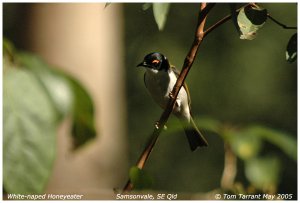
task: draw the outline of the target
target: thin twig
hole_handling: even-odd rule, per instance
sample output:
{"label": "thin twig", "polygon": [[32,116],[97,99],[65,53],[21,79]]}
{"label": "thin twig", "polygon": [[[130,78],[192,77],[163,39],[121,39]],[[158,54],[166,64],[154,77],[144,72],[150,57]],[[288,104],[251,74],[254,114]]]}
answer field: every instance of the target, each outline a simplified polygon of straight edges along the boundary
{"label": "thin twig", "polygon": [[274,22],[280,26],[285,29],[297,29],[297,27],[293,26],[287,26],[284,24],[275,19],[269,14],[267,14],[267,17]]}
{"label": "thin twig", "polygon": [[[167,105],[155,127],[149,142],[148,143],[136,164],[138,168],[142,169],[144,166],[157,140],[172,111],[177,97],[181,87],[183,86],[185,78],[186,78],[189,71],[194,61],[199,47],[203,39],[204,35],[204,28],[206,17],[210,10],[214,7],[215,3],[211,3],[207,4],[202,2],[198,18],[198,22],[194,40],[191,48],[185,59],[181,72],[175,84],[171,93],[170,94],[170,98]],[[128,180],[123,190],[125,192],[132,190],[133,186],[129,180]]]}
{"label": "thin twig", "polygon": [[206,29],[204,33],[204,37],[214,30],[215,29],[226,22],[231,19],[232,16],[230,15],[228,15],[226,16],[213,25]]}
{"label": "thin twig", "polygon": [[[218,27],[226,22],[232,18],[232,15],[228,15],[224,17],[220,20],[205,30],[204,34],[204,38],[205,37],[211,32]],[[245,5],[244,5],[241,7],[237,9],[236,8],[236,12],[237,12],[242,8],[250,4],[252,3],[250,3]]]}

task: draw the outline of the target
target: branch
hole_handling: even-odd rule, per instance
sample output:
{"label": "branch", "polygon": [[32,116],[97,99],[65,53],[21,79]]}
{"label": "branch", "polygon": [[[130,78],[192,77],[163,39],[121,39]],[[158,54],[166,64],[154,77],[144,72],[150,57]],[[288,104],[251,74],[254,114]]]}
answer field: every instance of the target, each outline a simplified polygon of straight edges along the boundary
{"label": "branch", "polygon": [[280,26],[285,29],[297,29],[297,27],[289,26],[284,25],[284,24],[279,22],[279,21],[275,19],[269,14],[267,14],[267,17],[274,22]]}
{"label": "branch", "polygon": [[[198,22],[194,40],[191,48],[186,57],[180,74],[176,82],[170,95],[170,100],[169,98],[168,104],[166,108],[163,112],[159,120],[156,124],[154,130],[150,139],[139,159],[136,164],[138,168],[142,169],[144,166],[157,140],[172,111],[177,97],[181,87],[183,86],[185,78],[186,78],[189,71],[194,61],[199,47],[204,37],[204,28],[206,17],[210,10],[214,7],[215,3],[211,3],[207,4],[202,2],[198,18]],[[125,192],[132,190],[133,186],[129,179],[123,190]]]}
{"label": "branch", "polygon": [[229,144],[225,142],[224,147],[225,155],[224,164],[224,168],[221,180],[221,188],[224,189],[232,189],[236,175],[237,171],[237,159],[231,148]]}

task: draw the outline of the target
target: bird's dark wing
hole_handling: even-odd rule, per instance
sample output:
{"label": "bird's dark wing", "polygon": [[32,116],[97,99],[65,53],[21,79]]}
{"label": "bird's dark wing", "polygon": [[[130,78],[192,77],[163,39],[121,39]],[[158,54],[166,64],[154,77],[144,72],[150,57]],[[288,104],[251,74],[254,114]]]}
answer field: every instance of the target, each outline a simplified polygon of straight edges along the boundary
{"label": "bird's dark wing", "polygon": [[[188,87],[186,83],[184,83],[183,86],[187,93],[189,105],[191,108],[191,100],[189,91]],[[173,70],[177,78],[179,77],[180,73],[176,68],[175,66],[174,66],[169,67]]]}

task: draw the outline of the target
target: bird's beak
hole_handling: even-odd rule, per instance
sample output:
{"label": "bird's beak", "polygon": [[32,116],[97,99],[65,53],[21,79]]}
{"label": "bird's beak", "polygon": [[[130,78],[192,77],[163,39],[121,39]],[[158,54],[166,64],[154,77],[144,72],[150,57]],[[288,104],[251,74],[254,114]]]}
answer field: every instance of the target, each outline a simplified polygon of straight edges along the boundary
{"label": "bird's beak", "polygon": [[144,67],[147,66],[147,65],[145,61],[141,62],[141,63],[137,65],[137,67],[142,66]]}

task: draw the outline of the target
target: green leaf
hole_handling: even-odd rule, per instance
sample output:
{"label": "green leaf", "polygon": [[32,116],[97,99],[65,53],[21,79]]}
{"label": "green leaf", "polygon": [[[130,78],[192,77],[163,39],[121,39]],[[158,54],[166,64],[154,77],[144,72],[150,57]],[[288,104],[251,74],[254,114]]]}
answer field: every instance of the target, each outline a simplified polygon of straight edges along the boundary
{"label": "green leaf", "polygon": [[89,94],[88,93],[82,86],[78,81],[70,77],[67,77],[69,81],[73,91],[74,104],[73,107],[73,119],[72,134],[74,139],[73,140],[73,145],[75,149],[79,147],[96,137],[96,132],[94,120],[95,119],[93,102]]}
{"label": "green leaf", "polygon": [[286,60],[291,63],[295,61],[297,57],[297,33],[295,33],[290,39],[287,46],[286,53]]}
{"label": "green leaf", "polygon": [[261,138],[250,132],[246,130],[241,130],[239,131],[230,131],[231,134],[229,135],[230,137],[229,141],[233,150],[237,156],[244,160],[250,159],[256,156],[260,151],[262,147],[262,142]]}
{"label": "green leaf", "polygon": [[152,5],[152,3],[144,3],[142,6],[142,10],[145,11],[149,9]]}
{"label": "green leaf", "polygon": [[32,71],[37,77],[41,84],[45,88],[45,92],[49,95],[50,99],[53,103],[55,108],[58,115],[58,119],[62,119],[65,116],[70,113],[73,104],[72,103],[73,99],[72,90],[70,87],[69,82],[60,74],[54,70],[45,63],[42,59],[37,56],[33,54],[22,52],[17,55],[20,64],[26,68]]}
{"label": "green leaf", "polygon": [[131,168],[129,174],[130,180],[133,185],[134,189],[137,190],[150,189],[153,184],[153,180],[151,176],[143,170],[138,168],[139,167],[134,166],[132,167]]}
{"label": "green leaf", "polygon": [[267,10],[259,7],[251,5],[247,5],[240,10],[237,18],[238,22],[238,24],[242,33],[240,36],[241,39],[244,39],[251,40],[255,38],[257,34],[257,31],[265,24],[267,17]]}
{"label": "green leaf", "polygon": [[278,131],[264,127],[258,126],[252,126],[248,128],[247,129],[248,133],[258,136],[264,139],[278,147],[287,155],[296,161],[297,161],[297,139],[288,134]]}
{"label": "green leaf", "polygon": [[46,64],[43,60],[36,56],[32,54],[26,53],[20,53],[18,56],[20,63],[25,67],[32,71],[37,77],[45,89],[45,92],[49,94],[50,99],[53,103],[58,114],[59,120],[68,114],[72,113],[73,123],[72,127],[73,145],[75,149],[83,145],[91,139],[96,137],[96,133],[94,121],[94,112],[93,101],[88,93],[79,82],[70,76],[60,71],[53,68]]}
{"label": "green leaf", "polygon": [[264,191],[272,190],[272,188],[276,188],[278,184],[281,167],[280,161],[277,157],[273,156],[268,156],[270,157],[258,158],[254,158],[246,161],[245,164],[245,174],[247,178],[255,187]]}
{"label": "green leaf", "polygon": [[3,76],[3,151],[3,181],[5,189],[8,193],[23,194],[39,194],[43,193],[49,177],[51,173],[55,154],[55,136],[57,125],[56,115],[52,104],[40,83],[34,75],[30,71],[22,69],[8,68]]}
{"label": "green leaf", "polygon": [[153,3],[153,12],[155,20],[157,24],[159,30],[163,30],[164,27],[166,22],[168,11],[169,13],[170,3]]}

